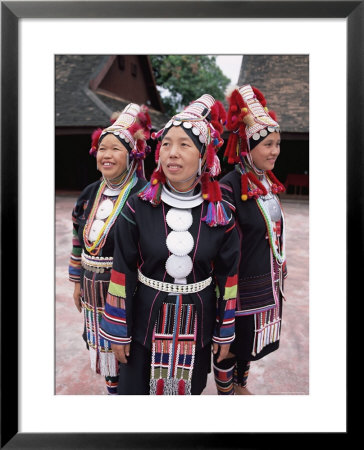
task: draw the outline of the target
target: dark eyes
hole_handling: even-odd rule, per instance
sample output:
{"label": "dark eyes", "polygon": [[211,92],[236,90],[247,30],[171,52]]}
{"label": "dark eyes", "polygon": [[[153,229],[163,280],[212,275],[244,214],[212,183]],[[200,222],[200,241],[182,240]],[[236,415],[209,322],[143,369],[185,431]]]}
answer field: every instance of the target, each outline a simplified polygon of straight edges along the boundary
{"label": "dark eyes", "polygon": [[[179,144],[181,147],[190,147],[190,144],[187,142],[183,142]],[[163,144],[162,142],[162,147],[165,147],[170,145],[172,144],[168,142],[164,142]]]}
{"label": "dark eyes", "polygon": [[266,146],[278,145],[279,147],[281,143],[279,142],[276,143],[276,144],[273,142],[268,142],[267,141]]}

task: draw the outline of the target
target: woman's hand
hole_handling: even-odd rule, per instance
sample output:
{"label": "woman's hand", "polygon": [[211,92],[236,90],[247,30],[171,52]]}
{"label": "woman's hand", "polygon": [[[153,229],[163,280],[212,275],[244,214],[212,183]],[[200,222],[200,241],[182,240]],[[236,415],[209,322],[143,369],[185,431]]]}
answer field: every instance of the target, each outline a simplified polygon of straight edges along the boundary
{"label": "woman's hand", "polygon": [[130,354],[130,344],[122,345],[115,344],[111,343],[111,348],[114,353],[117,360],[121,362],[126,364],[128,362],[127,359],[127,358]]}
{"label": "woman's hand", "polygon": [[78,282],[74,283],[74,289],[73,296],[74,302],[76,307],[79,312],[82,312],[81,295],[80,283],[76,283]]}
{"label": "woman's hand", "polygon": [[219,362],[228,357],[229,352],[230,344],[221,344],[213,343],[213,353],[214,355],[218,353],[219,350],[219,354],[219,355],[217,359],[217,362]]}

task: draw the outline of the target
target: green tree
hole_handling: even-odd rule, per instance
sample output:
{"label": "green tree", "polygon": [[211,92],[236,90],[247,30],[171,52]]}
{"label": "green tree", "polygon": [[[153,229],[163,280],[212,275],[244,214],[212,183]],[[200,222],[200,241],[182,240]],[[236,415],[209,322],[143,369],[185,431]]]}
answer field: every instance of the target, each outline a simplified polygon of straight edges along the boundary
{"label": "green tree", "polygon": [[169,115],[173,115],[191,102],[205,93],[212,95],[217,100],[224,101],[226,88],[230,82],[217,65],[215,56],[199,55],[152,55],[150,57],[157,85],[162,92],[162,101],[165,108],[165,112]]}

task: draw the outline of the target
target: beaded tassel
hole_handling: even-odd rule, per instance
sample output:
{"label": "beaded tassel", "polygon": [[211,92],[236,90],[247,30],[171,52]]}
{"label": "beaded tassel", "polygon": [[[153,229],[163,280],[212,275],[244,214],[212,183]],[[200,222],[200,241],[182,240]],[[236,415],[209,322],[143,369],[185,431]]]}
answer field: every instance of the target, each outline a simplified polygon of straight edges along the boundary
{"label": "beaded tassel", "polygon": [[218,181],[213,181],[209,183],[209,192],[208,197],[209,203],[206,216],[202,220],[206,222],[210,227],[214,227],[218,225],[225,225],[229,223],[229,218],[223,205],[220,187]]}
{"label": "beaded tassel", "polygon": [[273,173],[272,171],[267,171],[266,173],[271,181],[273,182],[272,187],[272,192],[275,194],[280,193],[285,191],[285,187],[284,186],[276,177]]}

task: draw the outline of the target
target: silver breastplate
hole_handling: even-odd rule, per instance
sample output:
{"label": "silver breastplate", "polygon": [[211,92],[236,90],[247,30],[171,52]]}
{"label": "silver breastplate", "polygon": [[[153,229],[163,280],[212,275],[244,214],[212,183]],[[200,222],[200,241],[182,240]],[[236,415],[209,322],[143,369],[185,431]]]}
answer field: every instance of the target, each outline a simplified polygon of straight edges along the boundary
{"label": "silver breastplate", "polygon": [[270,193],[270,188],[269,184],[265,178],[262,181],[262,183],[266,188],[268,192],[267,196],[263,196],[259,197],[264,201],[264,204],[269,214],[272,221],[275,222],[279,221],[281,218],[281,210],[277,197],[271,191]]}

